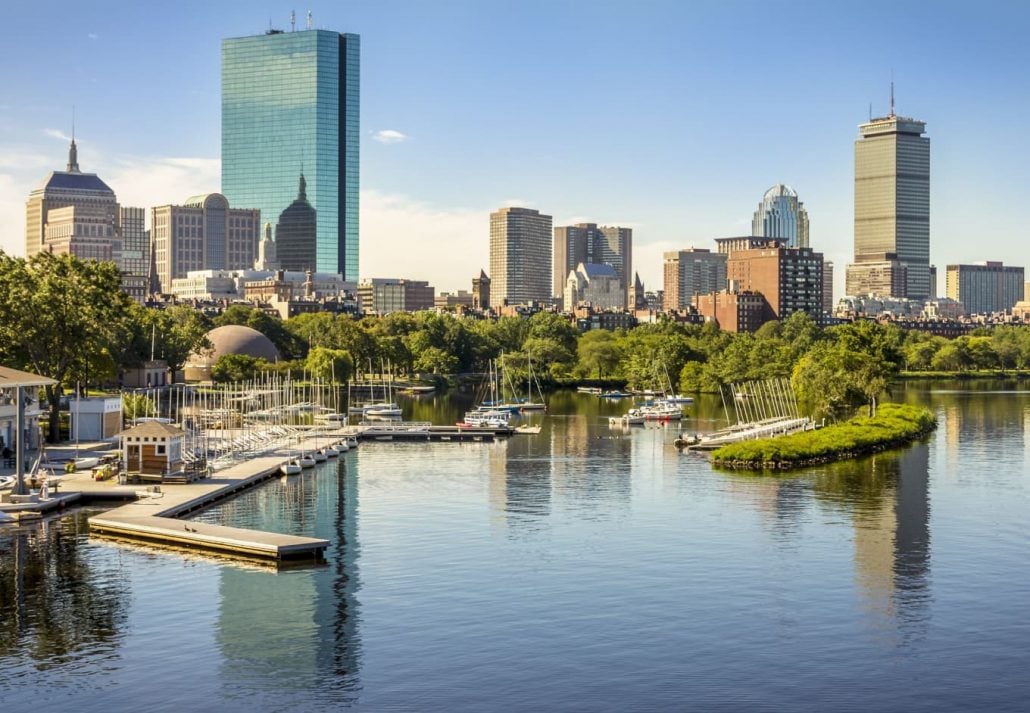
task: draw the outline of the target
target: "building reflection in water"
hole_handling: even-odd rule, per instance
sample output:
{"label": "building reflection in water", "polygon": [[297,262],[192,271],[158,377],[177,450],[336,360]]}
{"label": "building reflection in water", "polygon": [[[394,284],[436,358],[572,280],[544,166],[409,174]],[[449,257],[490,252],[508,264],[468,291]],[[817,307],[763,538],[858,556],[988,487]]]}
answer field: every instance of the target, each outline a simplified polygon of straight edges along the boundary
{"label": "building reflection in water", "polygon": [[344,457],[333,467],[320,466],[316,471],[281,479],[277,487],[267,486],[235,500],[235,512],[223,516],[239,524],[240,513],[248,511],[246,526],[322,538],[330,541],[326,567],[278,571],[256,571],[228,565],[221,569],[220,589],[221,599],[217,639],[222,650],[224,674],[228,680],[247,680],[262,688],[285,692],[318,688],[319,694],[335,696],[334,702],[348,702],[359,688],[360,640],[356,594],[359,586],[357,525],[358,495],[356,457]]}
{"label": "building reflection in water", "polygon": [[[79,675],[101,674],[112,669],[112,659],[116,657],[127,621],[127,603],[130,599],[128,578],[121,569],[119,553],[85,553],[87,527],[85,511],[56,521],[43,521],[28,527],[5,531],[0,539],[0,669],[17,672],[20,666],[37,669],[73,665]],[[0,677],[0,686],[18,683],[16,674]]]}
{"label": "building reflection in water", "polygon": [[922,636],[925,632],[929,614],[929,596],[928,580],[930,564],[929,445],[918,443],[901,451],[882,454],[853,462],[837,464],[816,480],[816,493],[850,512],[854,530],[855,575],[866,609],[888,629],[897,632],[902,638],[901,643],[914,636]]}

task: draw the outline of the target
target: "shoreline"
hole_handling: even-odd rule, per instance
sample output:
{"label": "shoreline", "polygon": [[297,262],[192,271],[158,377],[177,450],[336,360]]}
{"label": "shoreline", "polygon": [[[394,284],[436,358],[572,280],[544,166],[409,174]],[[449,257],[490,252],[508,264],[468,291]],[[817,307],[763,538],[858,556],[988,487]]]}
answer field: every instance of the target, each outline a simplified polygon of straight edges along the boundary
{"label": "shoreline", "polygon": [[792,470],[846,460],[852,460],[884,451],[907,446],[929,435],[937,428],[936,418],[928,409],[904,404],[887,403],[882,405],[875,417],[859,416],[843,422],[812,431],[740,442],[724,446],[711,454],[712,467],[730,470]]}

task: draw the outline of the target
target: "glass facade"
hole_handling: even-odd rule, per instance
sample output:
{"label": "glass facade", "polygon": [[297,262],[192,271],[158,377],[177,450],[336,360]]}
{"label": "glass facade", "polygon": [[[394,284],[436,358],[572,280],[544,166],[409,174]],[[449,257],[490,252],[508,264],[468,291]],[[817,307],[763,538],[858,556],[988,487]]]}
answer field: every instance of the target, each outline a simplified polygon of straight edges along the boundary
{"label": "glass facade", "polygon": [[787,247],[809,247],[809,221],[807,212],[794,189],[783,184],[779,184],[767,190],[753,217],[752,236],[782,239],[787,241]]}
{"label": "glass facade", "polygon": [[222,44],[222,190],[232,206],[260,209],[262,222],[275,222],[296,197],[297,177],[302,169],[307,179],[307,196],[317,215],[317,272],[342,273],[347,280],[358,280],[359,238],[360,36],[321,30],[306,30],[227,39]]}

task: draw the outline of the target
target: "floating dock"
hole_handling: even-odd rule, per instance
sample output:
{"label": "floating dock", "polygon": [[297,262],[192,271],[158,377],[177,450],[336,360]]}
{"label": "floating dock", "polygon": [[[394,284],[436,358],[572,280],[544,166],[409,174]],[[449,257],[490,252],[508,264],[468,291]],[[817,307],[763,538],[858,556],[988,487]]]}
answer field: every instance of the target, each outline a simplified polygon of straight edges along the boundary
{"label": "floating dock", "polygon": [[405,422],[392,422],[384,421],[364,424],[349,432],[357,438],[364,441],[467,442],[484,442],[510,436],[517,432],[514,428],[461,427],[455,426],[435,426],[429,423]]}

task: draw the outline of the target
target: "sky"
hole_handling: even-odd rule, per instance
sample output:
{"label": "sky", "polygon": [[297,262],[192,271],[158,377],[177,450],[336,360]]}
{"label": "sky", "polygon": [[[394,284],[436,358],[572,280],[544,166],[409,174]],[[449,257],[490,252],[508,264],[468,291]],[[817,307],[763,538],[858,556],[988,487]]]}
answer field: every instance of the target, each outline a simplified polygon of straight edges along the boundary
{"label": "sky", "polygon": [[80,168],[104,178],[124,205],[155,207],[220,189],[220,40],[288,27],[292,8],[301,28],[310,9],[315,27],[361,34],[361,276],[427,279],[439,291],[465,289],[488,263],[489,212],[503,205],[523,205],[553,216],[555,225],[587,222],[634,227],[634,265],[648,289],[660,289],[662,252],[694,246],[714,248],[714,238],[749,234],[751,217],[766,189],[780,182],[793,186],[809,212],[812,246],[834,262],[838,296],[853,252],[853,145],[861,122],[888,112],[891,78],[895,84],[897,113],[925,121],[931,142],[931,261],[939,266],[941,293],[945,264],[989,260],[1026,265],[1025,206],[1030,189],[1030,42],[1030,2],[750,2],[687,0],[353,0],[296,6],[259,0],[204,2],[42,2],[7,5],[8,32],[0,46],[0,249],[24,254],[25,200],[51,169],[64,170],[74,111]]}

